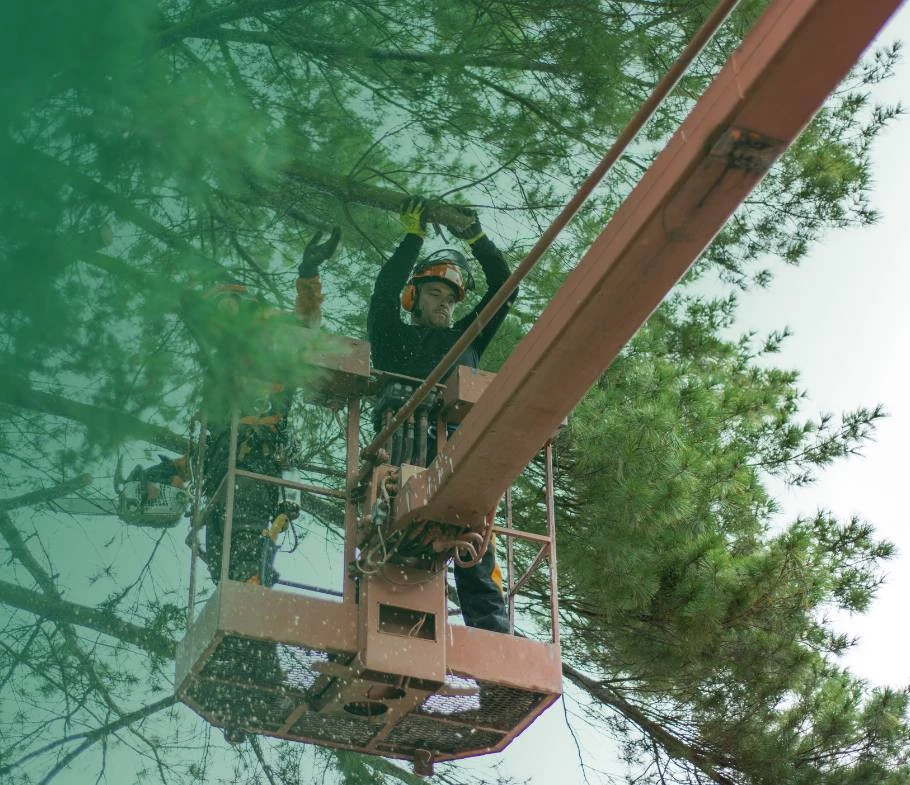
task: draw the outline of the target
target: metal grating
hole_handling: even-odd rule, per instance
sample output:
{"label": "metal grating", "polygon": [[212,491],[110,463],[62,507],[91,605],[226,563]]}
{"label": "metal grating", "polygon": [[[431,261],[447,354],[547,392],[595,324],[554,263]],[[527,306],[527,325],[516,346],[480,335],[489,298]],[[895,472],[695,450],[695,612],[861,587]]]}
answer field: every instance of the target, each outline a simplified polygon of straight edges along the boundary
{"label": "metal grating", "polygon": [[314,669],[315,664],[329,661],[346,663],[350,661],[351,655],[338,656],[321,651],[315,651],[299,647],[284,645],[278,645],[278,656],[279,664],[283,673],[283,687],[303,691],[309,691],[314,686],[319,675]]}
{"label": "metal grating", "polygon": [[423,749],[439,754],[455,754],[471,751],[478,751],[494,747],[503,740],[504,735],[496,732],[472,727],[468,724],[460,725],[451,722],[439,721],[412,713],[404,718],[396,725],[383,744],[378,745],[381,750],[392,752],[412,752]]}
{"label": "metal grating", "polygon": [[[358,749],[368,752],[412,758],[422,750],[430,750],[436,758],[457,758],[503,748],[530,717],[538,714],[552,695],[509,687],[460,675],[448,674],[445,684],[405,715],[391,711],[385,723],[381,716],[363,717],[337,710],[316,710],[325,691],[338,682],[338,676],[329,675],[336,667],[350,665],[353,653],[336,653],[224,634],[196,665],[200,670],[185,685],[182,698],[212,722],[230,731],[263,733],[294,740]],[[358,675],[367,686],[386,683],[407,688],[400,676],[365,670]],[[433,690],[440,685],[412,679],[410,687],[423,691]],[[322,669],[319,663],[332,663]]]}
{"label": "metal grating", "polygon": [[324,716],[311,712],[307,712],[302,715],[289,731],[290,736],[316,740],[334,744],[343,745],[365,746],[382,726],[372,723],[368,720],[347,716],[332,715]]}
{"label": "metal grating", "polygon": [[306,701],[308,692],[316,682],[319,675],[313,668],[315,663],[328,661],[332,657],[329,653],[253,639],[225,636],[208,656],[200,673],[188,690],[187,696],[217,723],[226,727],[275,732],[285,725],[292,712]]}
{"label": "metal grating", "polygon": [[447,686],[469,687],[475,684],[477,688],[477,694],[452,696],[441,694],[430,696],[417,711],[421,714],[432,717],[449,717],[459,721],[502,730],[512,730],[546,698],[546,694],[518,689],[485,682],[478,683],[471,679],[449,676],[446,681]]}
{"label": "metal grating", "polygon": [[283,674],[279,662],[277,645],[272,642],[226,636],[209,656],[200,675],[204,679],[213,679],[241,683],[259,685],[263,687],[276,689],[280,687],[283,681]]}
{"label": "metal grating", "polygon": [[212,718],[215,723],[226,728],[275,732],[283,726],[298,702],[294,695],[277,692],[265,692],[255,685],[245,686],[228,682],[203,680],[195,682],[191,685],[187,697],[206,711]]}
{"label": "metal grating", "polygon": [[[418,711],[429,715],[459,718],[470,712],[475,712],[480,708],[479,697],[480,687],[476,681],[470,678],[447,674],[443,689],[427,698]],[[453,688],[462,694],[446,694]]]}
{"label": "metal grating", "polygon": [[334,658],[326,652],[309,650],[304,648],[253,639],[247,639],[234,636],[225,636],[219,644],[210,654],[200,675],[203,679],[214,679],[249,684],[254,684],[270,689],[306,691],[312,687],[318,676],[313,667],[315,663],[328,661]]}

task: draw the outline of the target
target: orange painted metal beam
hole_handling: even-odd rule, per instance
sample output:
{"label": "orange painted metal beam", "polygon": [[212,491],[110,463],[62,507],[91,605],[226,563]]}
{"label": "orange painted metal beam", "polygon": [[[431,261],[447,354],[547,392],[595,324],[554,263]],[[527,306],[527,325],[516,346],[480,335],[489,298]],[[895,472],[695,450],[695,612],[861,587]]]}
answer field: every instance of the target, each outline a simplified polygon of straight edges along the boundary
{"label": "orange painted metal beam", "polygon": [[412,479],[399,491],[395,522],[428,519],[479,527],[485,512],[491,508],[720,229],[774,161],[798,135],[897,8],[902,0],[774,0],[706,91],[687,118],[572,273],[430,467]]}

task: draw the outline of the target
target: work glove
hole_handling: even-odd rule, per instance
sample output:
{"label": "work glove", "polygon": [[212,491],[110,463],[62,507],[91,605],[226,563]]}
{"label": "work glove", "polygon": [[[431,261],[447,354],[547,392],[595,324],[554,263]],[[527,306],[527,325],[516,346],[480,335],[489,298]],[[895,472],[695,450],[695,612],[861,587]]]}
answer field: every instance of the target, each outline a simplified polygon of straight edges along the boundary
{"label": "work glove", "polygon": [[470,246],[485,235],[476,212],[468,208],[456,207],[456,209],[465,216],[465,222],[457,225],[450,224],[446,227],[453,236],[466,241]]}
{"label": "work glove", "polygon": [[302,260],[298,268],[300,278],[313,278],[319,274],[319,266],[333,255],[338,245],[341,235],[341,227],[334,227],[326,241],[320,243],[323,231],[318,231],[305,248],[302,256]]}
{"label": "work glove", "polygon": [[401,222],[404,226],[407,234],[413,234],[423,238],[426,236],[426,201],[420,197],[410,198],[404,203],[400,217]]}

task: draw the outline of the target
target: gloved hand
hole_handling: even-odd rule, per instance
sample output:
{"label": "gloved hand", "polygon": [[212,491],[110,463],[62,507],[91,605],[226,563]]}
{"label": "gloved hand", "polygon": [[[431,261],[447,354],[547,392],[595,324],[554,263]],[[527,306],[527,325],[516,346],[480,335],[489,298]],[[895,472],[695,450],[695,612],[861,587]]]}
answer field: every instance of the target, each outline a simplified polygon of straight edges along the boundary
{"label": "gloved hand", "polygon": [[462,207],[456,207],[456,209],[465,216],[466,221],[457,225],[448,224],[446,228],[452,235],[469,243],[472,244],[484,236],[484,232],[482,228],[478,217],[476,211]]}
{"label": "gloved hand", "polygon": [[412,234],[417,235],[423,239],[426,235],[426,224],[427,220],[425,215],[426,203],[425,199],[418,197],[414,197],[408,199],[404,204],[400,215],[400,219],[405,228],[407,234]]}
{"label": "gloved hand", "polygon": [[319,230],[304,249],[302,260],[298,268],[298,273],[301,278],[312,278],[317,276],[319,272],[319,266],[333,255],[338,245],[341,235],[341,227],[334,227],[328,239],[320,243],[323,233]]}

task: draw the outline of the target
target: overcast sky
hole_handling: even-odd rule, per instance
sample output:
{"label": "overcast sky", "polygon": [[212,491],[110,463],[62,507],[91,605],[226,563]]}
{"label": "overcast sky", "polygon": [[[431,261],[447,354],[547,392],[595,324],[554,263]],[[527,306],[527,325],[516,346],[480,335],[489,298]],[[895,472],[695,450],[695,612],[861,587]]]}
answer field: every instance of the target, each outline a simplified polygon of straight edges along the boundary
{"label": "overcast sky", "polygon": [[[906,305],[910,284],[910,216],[906,207],[910,198],[910,117],[896,121],[875,144],[873,202],[883,218],[872,228],[832,232],[798,268],[777,269],[772,287],[745,298],[740,313],[740,327],[766,330],[787,324],[794,333],[778,357],[778,365],[800,370],[802,388],[809,394],[804,414],[840,411],[883,403],[889,416],[878,428],[875,443],[865,448],[863,457],[846,460],[825,471],[815,485],[781,495],[785,516],[810,515],[822,507],[844,518],[857,514],[874,525],[879,535],[898,544],[899,555],[887,565],[888,578],[869,614],[839,619],[842,630],[861,638],[846,660],[854,671],[874,683],[898,685],[910,682],[906,604],[910,601],[910,529],[907,525],[910,418],[908,355],[910,351],[910,310]],[[877,91],[883,101],[910,103],[910,61],[899,64],[897,74]],[[906,3],[878,39],[882,44],[897,39],[910,43],[910,8]]]}

